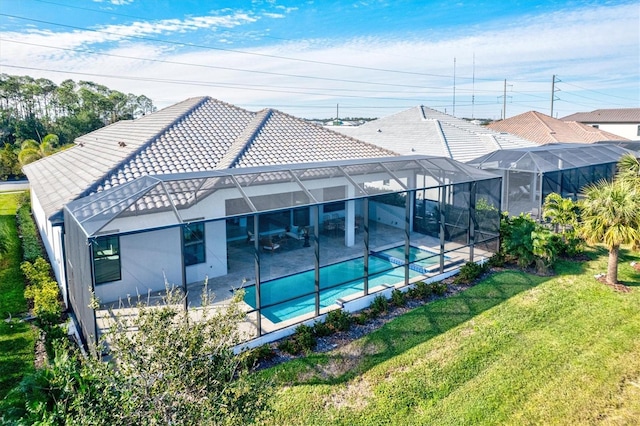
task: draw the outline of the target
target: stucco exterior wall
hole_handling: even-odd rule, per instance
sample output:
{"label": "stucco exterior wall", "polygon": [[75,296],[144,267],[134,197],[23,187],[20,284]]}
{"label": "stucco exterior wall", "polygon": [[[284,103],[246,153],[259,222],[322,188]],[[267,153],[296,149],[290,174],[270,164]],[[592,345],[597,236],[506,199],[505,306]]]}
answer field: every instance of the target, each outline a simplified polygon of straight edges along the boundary
{"label": "stucco exterior wall", "polygon": [[65,276],[64,259],[62,247],[62,226],[52,226],[51,222],[48,220],[35,192],[31,189],[31,207],[35,222],[41,236],[42,241],[50,261],[54,275],[58,283],[65,306],[68,306],[68,298],[66,286]]}
{"label": "stucco exterior wall", "polygon": [[102,302],[117,301],[119,297],[129,294],[134,299],[138,294],[146,296],[149,291],[160,291],[165,289],[165,275],[169,285],[182,286],[182,266],[180,244],[180,228],[172,228],[136,234],[132,234],[120,236],[121,280],[95,285],[96,297]]}

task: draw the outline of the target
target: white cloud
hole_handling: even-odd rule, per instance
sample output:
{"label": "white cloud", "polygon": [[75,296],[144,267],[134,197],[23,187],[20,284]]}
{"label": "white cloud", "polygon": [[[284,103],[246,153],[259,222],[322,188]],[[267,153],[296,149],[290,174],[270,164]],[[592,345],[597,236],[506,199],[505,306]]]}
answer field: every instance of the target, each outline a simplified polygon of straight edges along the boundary
{"label": "white cloud", "polygon": [[[503,28],[478,28],[465,34],[431,40],[421,36],[403,40],[369,36],[343,40],[300,40],[251,49],[255,54],[291,57],[314,62],[288,61],[266,56],[249,55],[231,51],[205,50],[185,52],[157,43],[136,41],[127,37],[186,32],[219,27],[229,28],[256,21],[257,17],[242,12],[223,15],[105,27],[108,34],[83,31],[60,33],[32,30],[21,33],[0,34],[1,38],[72,49],[108,42],[119,42],[106,52],[132,59],[93,55],[4,42],[0,71],[13,74],[36,74],[2,67],[9,64],[110,76],[132,76],[141,80],[39,73],[58,82],[66,78],[92,80],[122,91],[147,95],[162,107],[192,96],[209,95],[228,102],[255,109],[269,105],[301,116],[331,116],[337,102],[347,114],[376,116],[393,112],[392,108],[410,107],[421,103],[442,109],[451,108],[453,87],[453,58],[456,57],[456,113],[470,115],[471,94],[475,95],[475,116],[498,116],[500,112],[503,80],[508,79],[510,95],[509,116],[532,109],[547,112],[552,74],[559,75],[562,81],[595,90],[604,90],[640,102],[638,84],[638,9],[632,5],[601,7],[539,16],[535,21],[517,22]],[[597,108],[579,104],[590,100],[574,98],[577,103],[557,105],[561,115]],[[324,65],[316,62],[338,63],[362,67],[399,70],[422,74],[415,75]],[[619,107],[610,96],[596,107]],[[566,90],[558,95],[565,101],[571,98]],[[327,108],[303,109],[304,105],[323,106]],[[475,85],[471,80],[475,53]],[[317,78],[295,78],[293,74]],[[169,62],[154,62],[144,59],[155,59]],[[159,81],[174,80],[172,84]]]}

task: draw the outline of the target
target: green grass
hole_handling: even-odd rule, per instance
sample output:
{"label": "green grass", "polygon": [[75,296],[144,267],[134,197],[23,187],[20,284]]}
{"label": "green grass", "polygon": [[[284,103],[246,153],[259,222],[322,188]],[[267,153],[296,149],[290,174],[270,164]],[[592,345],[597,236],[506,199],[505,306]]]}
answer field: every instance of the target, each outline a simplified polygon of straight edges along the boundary
{"label": "green grass", "polygon": [[[16,229],[15,214],[21,194],[12,193],[10,194],[0,194],[0,227],[7,230],[9,239],[9,250],[0,256],[0,399],[4,398],[8,391],[18,383],[24,374],[34,368],[34,348],[36,332],[29,324],[19,321],[21,314],[26,312],[27,306],[24,296],[24,281],[20,270],[21,254],[19,240]],[[7,322],[10,313],[13,319],[11,322]]]}
{"label": "green grass", "polygon": [[556,269],[558,276],[543,278],[512,271],[497,273],[459,295],[431,303],[397,318],[379,330],[340,350],[296,360],[262,372],[276,380],[275,412],[271,424],[342,424],[346,425],[413,424],[461,425],[468,424],[635,424],[640,416],[640,276],[628,265],[631,260],[640,261],[640,256],[624,251],[621,257],[620,280],[633,287],[631,293],[619,293],[595,280],[592,275],[606,270],[606,253],[596,251],[589,262],[561,262]]}

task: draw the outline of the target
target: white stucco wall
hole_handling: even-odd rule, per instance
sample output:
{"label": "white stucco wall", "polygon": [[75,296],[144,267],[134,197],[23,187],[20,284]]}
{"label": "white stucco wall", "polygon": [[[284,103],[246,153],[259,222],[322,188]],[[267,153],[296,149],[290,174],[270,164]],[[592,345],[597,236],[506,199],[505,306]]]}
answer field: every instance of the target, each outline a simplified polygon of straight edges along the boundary
{"label": "white stucco wall", "polygon": [[226,224],[224,220],[213,222],[205,223],[205,262],[200,264],[187,266],[186,273],[187,283],[191,283],[203,281],[207,275],[210,278],[227,275],[227,254],[226,231]]}
{"label": "white stucco wall", "polygon": [[632,140],[640,140],[640,136],[638,134],[638,127],[640,123],[634,123],[630,124],[622,123],[607,123],[597,124],[589,124],[593,126],[597,125],[599,130],[605,131]]}
{"label": "white stucco wall", "polygon": [[48,220],[35,192],[31,189],[31,207],[35,222],[41,236],[42,241],[50,261],[54,275],[58,284],[65,306],[68,306],[68,301],[65,282],[65,272],[62,245],[62,227],[58,226],[52,226],[51,222]]}
{"label": "white stucco wall", "polygon": [[101,302],[117,301],[119,297],[124,297],[128,294],[135,298],[139,294],[145,296],[149,290],[154,291],[163,291],[165,287],[164,276],[170,284],[180,286],[182,282],[182,267],[180,245],[180,228],[177,227],[142,233],[120,236],[121,280],[97,285],[95,287],[96,295]]}

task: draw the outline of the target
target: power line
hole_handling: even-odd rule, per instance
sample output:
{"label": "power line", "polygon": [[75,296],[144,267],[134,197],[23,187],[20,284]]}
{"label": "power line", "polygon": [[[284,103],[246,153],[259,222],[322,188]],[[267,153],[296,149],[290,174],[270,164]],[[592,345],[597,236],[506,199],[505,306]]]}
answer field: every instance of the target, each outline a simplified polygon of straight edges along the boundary
{"label": "power line", "polygon": [[124,35],[112,32],[81,27],[24,17],[0,13],[0,16],[24,20],[37,23],[57,26],[90,32],[99,33],[126,39],[134,39],[169,44],[169,45],[203,49],[226,52],[270,58],[275,59],[322,65],[332,66],[352,69],[356,69],[400,74],[444,78],[451,78],[447,75],[442,75],[407,71],[378,68],[344,64],[306,59],[295,58],[254,52],[248,51],[201,45],[153,38],[144,36],[134,35]]}
{"label": "power line", "polygon": [[[329,94],[317,92],[309,92],[293,90],[279,90],[255,87],[251,88],[236,84],[187,80],[179,80],[129,76],[108,74],[103,74],[57,70],[45,68],[29,67],[7,64],[1,64],[0,66],[35,71],[43,71],[57,73],[96,77],[108,78],[125,80],[140,81],[163,83],[209,87],[232,88],[242,90],[248,90],[268,92],[311,95],[318,96],[326,96]],[[395,97],[361,96],[341,94],[341,97],[372,100],[396,100],[413,101],[417,98]],[[260,86],[263,87],[274,87],[272,86]]]}

